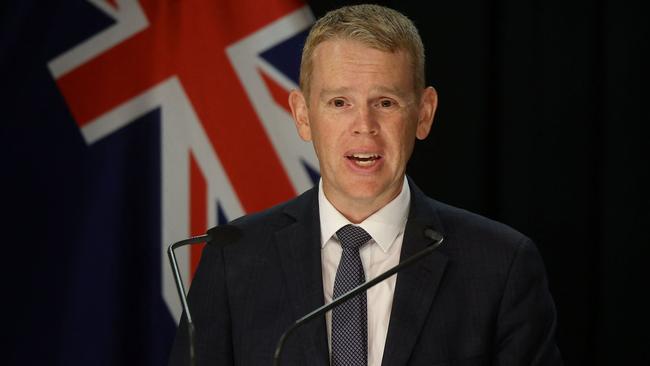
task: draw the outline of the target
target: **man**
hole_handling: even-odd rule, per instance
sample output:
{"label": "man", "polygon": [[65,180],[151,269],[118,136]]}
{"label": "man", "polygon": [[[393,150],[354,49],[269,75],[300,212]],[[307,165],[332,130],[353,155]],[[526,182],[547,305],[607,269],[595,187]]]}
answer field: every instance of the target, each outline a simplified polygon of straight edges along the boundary
{"label": "man", "polygon": [[[196,330],[196,349],[199,365],[269,365],[280,335],[297,319],[366,280],[376,276],[431,243],[422,233],[429,227],[445,237],[443,246],[426,258],[338,308],[297,330],[287,341],[281,363],[287,365],[557,365],[562,363],[554,342],[555,312],[539,254],[529,239],[506,226],[428,198],[404,174],[416,138],[423,139],[429,134],[437,102],[435,89],[425,86],[423,47],[415,26],[399,12],[379,6],[362,5],[340,8],[319,19],[310,32],[303,51],[299,91],[292,91],[289,100],[300,138],[313,142],[322,176],[319,186],[280,206],[235,220],[232,224],[241,230],[241,237],[226,246],[207,246],[189,294]],[[171,364],[183,364],[187,358],[186,330],[183,320],[171,356]]]}

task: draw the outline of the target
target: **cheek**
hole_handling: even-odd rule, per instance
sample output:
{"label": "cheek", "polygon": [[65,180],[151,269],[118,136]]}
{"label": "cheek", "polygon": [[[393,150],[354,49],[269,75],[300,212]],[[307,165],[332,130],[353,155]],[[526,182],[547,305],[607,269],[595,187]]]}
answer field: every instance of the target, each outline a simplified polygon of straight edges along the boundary
{"label": "cheek", "polygon": [[393,139],[391,143],[396,154],[396,160],[399,160],[400,163],[404,162],[408,160],[413,149],[414,142],[415,136],[415,131],[411,128],[410,130],[404,127],[393,131]]}
{"label": "cheek", "polygon": [[344,121],[333,119],[321,118],[312,123],[311,128],[312,138],[315,144],[317,144],[321,150],[325,150],[328,152],[338,147],[343,141],[345,133],[344,128],[345,124]]}
{"label": "cheek", "polygon": [[319,160],[329,160],[328,158],[336,153],[336,138],[333,138],[332,133],[329,129],[323,128],[322,124],[312,125],[311,133],[313,146]]}

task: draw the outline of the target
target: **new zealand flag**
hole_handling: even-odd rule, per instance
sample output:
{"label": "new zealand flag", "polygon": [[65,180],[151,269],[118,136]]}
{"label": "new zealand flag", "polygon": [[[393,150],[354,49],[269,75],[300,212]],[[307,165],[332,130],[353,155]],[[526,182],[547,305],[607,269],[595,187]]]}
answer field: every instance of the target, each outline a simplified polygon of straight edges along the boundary
{"label": "new zealand flag", "polygon": [[[299,141],[287,105],[288,91],[297,87],[300,51],[313,17],[308,7],[296,0],[218,0],[116,0],[58,1],[16,0],[0,6],[0,82],[3,119],[0,133],[3,203],[3,245],[8,287],[3,297],[9,326],[4,328],[2,365],[165,365],[181,309],[164,249],[171,243],[204,232],[207,228],[288,199],[311,187],[318,178],[317,162],[310,144]],[[179,253],[185,279],[189,279],[200,255],[200,247]]]}

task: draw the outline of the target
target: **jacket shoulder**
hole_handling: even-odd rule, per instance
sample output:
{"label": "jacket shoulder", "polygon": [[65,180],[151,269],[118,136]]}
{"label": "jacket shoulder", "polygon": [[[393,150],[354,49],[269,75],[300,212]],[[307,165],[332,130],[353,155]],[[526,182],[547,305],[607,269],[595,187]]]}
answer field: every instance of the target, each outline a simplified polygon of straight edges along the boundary
{"label": "jacket shoulder", "polygon": [[245,215],[235,219],[229,224],[234,225],[240,225],[245,226],[265,223],[270,222],[279,217],[284,217],[295,218],[296,213],[301,211],[313,209],[317,196],[317,188],[314,187],[293,198],[258,212]]}
{"label": "jacket shoulder", "polygon": [[513,254],[523,245],[533,245],[530,238],[513,228],[505,224],[481,215],[469,211],[461,208],[455,207],[427,197],[426,203],[437,215],[444,232],[447,241],[452,245],[450,249],[471,250],[493,250],[502,254],[505,252]]}
{"label": "jacket shoulder", "polygon": [[244,215],[231,221],[228,225],[236,227],[242,234],[239,244],[250,244],[272,236],[277,231],[282,228],[290,225],[317,209],[317,191],[315,187],[294,198],[258,212]]}

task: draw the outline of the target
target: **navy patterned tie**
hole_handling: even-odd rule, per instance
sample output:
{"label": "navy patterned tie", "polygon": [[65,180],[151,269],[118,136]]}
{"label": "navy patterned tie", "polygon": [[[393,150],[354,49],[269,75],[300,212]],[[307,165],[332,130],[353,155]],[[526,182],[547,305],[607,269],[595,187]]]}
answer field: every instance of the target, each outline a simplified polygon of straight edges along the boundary
{"label": "navy patterned tie", "polygon": [[[332,329],[331,333],[332,341],[332,366],[367,366],[367,306],[366,293],[363,292],[345,302],[332,310]],[[351,225],[346,225],[337,231],[337,236],[340,241],[343,251],[336,275],[334,285],[333,298],[335,299],[361,284],[365,281],[365,275],[358,249],[372,238],[363,228]]]}

